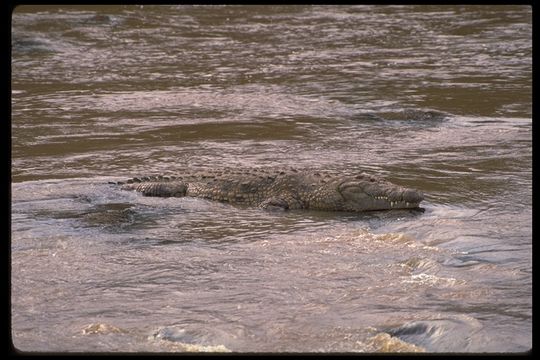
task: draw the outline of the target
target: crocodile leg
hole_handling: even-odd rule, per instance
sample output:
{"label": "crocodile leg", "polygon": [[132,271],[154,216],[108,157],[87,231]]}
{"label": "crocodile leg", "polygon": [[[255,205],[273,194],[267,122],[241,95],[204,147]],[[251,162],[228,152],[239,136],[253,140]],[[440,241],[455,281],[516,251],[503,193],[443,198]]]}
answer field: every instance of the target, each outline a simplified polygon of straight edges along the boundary
{"label": "crocodile leg", "polygon": [[284,196],[274,196],[267,199],[258,206],[263,209],[270,210],[283,210],[296,209],[300,209],[304,208],[302,202],[297,199],[289,194],[284,194]]}
{"label": "crocodile leg", "polygon": [[259,207],[263,209],[270,210],[285,210],[289,209],[289,205],[287,201],[285,199],[277,197],[271,197],[260,204]]}

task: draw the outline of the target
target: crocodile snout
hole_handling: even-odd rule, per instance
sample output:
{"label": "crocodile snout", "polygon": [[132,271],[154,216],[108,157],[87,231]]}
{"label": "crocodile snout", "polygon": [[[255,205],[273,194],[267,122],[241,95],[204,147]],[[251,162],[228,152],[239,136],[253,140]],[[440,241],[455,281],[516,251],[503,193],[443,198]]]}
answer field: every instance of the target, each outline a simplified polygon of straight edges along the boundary
{"label": "crocodile snout", "polygon": [[416,190],[410,189],[408,189],[403,192],[402,197],[403,201],[411,203],[419,203],[424,200],[424,196],[422,192]]}

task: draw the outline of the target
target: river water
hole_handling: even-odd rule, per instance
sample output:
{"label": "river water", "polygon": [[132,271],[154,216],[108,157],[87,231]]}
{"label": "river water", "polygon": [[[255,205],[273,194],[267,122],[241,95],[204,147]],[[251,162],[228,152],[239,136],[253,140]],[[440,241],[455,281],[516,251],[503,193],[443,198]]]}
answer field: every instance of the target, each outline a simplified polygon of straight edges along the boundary
{"label": "river water", "polygon": [[[11,334],[14,347],[24,352],[141,352],[226,351],[243,352],[523,352],[532,348],[532,8],[525,6],[93,6],[78,7],[18,6],[12,16],[11,225]],[[120,190],[107,182],[147,174],[181,174],[186,167],[291,167],[362,171],[425,192],[424,212],[397,210],[355,214],[308,211],[271,212],[191,198],[151,198]]]}

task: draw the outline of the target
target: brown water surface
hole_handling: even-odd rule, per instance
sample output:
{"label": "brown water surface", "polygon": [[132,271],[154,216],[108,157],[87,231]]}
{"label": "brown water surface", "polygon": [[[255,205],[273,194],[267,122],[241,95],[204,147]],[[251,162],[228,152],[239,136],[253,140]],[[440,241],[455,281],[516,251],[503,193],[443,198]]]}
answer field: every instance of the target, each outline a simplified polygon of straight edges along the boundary
{"label": "brown water surface", "polygon": [[[12,78],[11,299],[13,344],[22,351],[134,351],[373,352],[396,351],[458,352],[522,352],[532,347],[532,9],[526,6],[20,6],[12,15]],[[288,166],[342,170],[354,168],[426,192],[425,212],[394,211],[359,214],[290,211],[275,213],[190,198],[174,199],[148,198],[120,190],[106,183],[139,175],[176,172],[195,166]]]}

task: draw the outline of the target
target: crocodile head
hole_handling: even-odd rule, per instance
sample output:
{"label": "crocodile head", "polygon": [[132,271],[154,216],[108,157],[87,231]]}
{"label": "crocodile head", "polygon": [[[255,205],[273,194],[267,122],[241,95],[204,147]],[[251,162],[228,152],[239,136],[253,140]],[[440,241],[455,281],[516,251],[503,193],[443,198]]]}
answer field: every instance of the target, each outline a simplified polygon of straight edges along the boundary
{"label": "crocodile head", "polygon": [[356,212],[364,211],[414,208],[418,208],[420,203],[424,198],[421,192],[413,189],[409,189],[398,186],[386,181],[362,174],[355,176],[343,176],[332,180],[317,188],[309,199],[310,208],[324,210],[336,210]]}
{"label": "crocodile head", "polygon": [[420,203],[424,198],[423,194],[418,190],[404,188],[383,180],[378,179],[365,175],[360,175],[353,177],[347,177],[337,184],[337,191],[341,197],[340,206],[346,211],[359,211],[380,210],[418,208]]}

